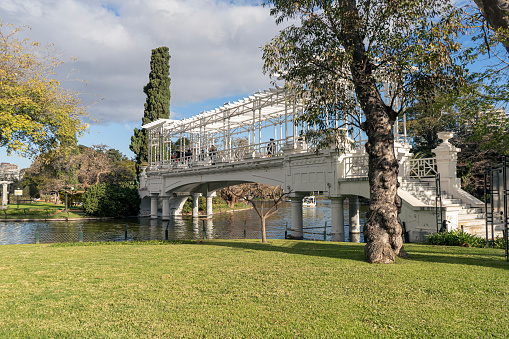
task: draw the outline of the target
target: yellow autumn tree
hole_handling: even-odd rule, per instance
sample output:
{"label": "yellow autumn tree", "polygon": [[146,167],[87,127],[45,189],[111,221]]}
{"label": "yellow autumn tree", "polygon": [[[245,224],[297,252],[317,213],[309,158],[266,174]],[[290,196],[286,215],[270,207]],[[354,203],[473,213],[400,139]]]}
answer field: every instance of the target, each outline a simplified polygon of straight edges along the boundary
{"label": "yellow autumn tree", "polygon": [[14,153],[24,156],[31,157],[49,150],[75,144],[76,137],[82,135],[88,126],[82,119],[86,116],[86,110],[82,105],[77,92],[62,88],[60,82],[56,80],[56,68],[63,64],[53,46],[43,46],[27,38],[21,38],[23,31],[28,27],[17,27],[0,21],[0,147],[6,147],[8,155]]}

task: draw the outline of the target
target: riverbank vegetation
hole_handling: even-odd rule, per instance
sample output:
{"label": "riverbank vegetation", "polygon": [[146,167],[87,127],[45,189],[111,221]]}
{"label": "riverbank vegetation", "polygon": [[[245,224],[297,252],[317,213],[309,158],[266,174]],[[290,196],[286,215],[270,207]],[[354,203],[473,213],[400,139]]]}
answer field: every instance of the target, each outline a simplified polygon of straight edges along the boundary
{"label": "riverbank vegetation", "polygon": [[508,263],[504,259],[503,250],[406,244],[411,259],[397,259],[393,265],[372,265],[365,261],[363,244],[273,240],[263,244],[256,240],[241,241],[207,240],[196,243],[146,242],[34,245],[0,245],[0,255],[3,259],[0,265],[0,337],[86,337],[103,338],[120,337],[257,338],[264,337],[345,338],[378,337],[397,338],[420,337],[480,337],[505,338],[509,332],[508,311],[509,286],[507,282]]}
{"label": "riverbank vegetation", "polygon": [[[55,204],[52,202],[34,201],[28,202],[25,200],[17,205],[14,199],[5,210],[0,210],[0,220],[15,220],[26,219],[35,220],[58,219],[74,219],[85,218],[91,216],[108,216],[113,217],[117,214],[122,213],[129,216],[129,213],[136,213],[139,209],[139,196],[136,189],[128,187],[124,190],[113,189],[107,190],[108,184],[100,184],[97,188],[91,189],[87,194],[91,196],[88,204],[80,205],[71,206],[71,195],[68,196],[69,202],[68,209],[69,213],[65,213],[65,204]],[[213,212],[218,213],[233,212],[237,210],[241,210],[252,207],[247,204],[239,202],[231,206],[220,197],[214,197],[213,202]],[[192,211],[192,198],[189,198],[183,208],[184,215],[190,215]],[[116,195],[115,199],[111,199],[111,204],[102,202],[105,194]],[[204,197],[200,197],[200,213],[205,213],[206,203]],[[96,211],[99,213],[86,213],[86,207],[92,212]],[[119,202],[123,202],[123,205],[118,205]]]}

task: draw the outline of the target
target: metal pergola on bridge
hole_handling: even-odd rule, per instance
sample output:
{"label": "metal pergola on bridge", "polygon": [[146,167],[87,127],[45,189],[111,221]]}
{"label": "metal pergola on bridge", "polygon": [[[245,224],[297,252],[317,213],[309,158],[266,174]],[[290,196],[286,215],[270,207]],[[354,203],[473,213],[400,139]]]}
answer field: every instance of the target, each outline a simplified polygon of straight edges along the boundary
{"label": "metal pergola on bridge", "polygon": [[[304,151],[313,151],[314,147],[305,143],[304,134],[308,131],[316,128],[313,124],[303,123],[298,127],[295,120],[305,112],[305,99],[299,97],[285,88],[279,87],[255,93],[244,99],[231,103],[227,103],[220,107],[186,119],[177,120],[171,119],[160,119],[142,126],[148,131],[149,165],[173,169],[210,165],[223,162],[233,162],[248,159],[282,155],[284,150],[293,149]],[[363,133],[349,121],[339,119],[331,113],[329,123],[332,128],[347,126],[342,137],[337,142],[344,144],[346,139],[358,147],[363,146]],[[396,140],[400,137],[398,124],[395,124]],[[406,124],[403,124],[403,136],[406,142]]]}

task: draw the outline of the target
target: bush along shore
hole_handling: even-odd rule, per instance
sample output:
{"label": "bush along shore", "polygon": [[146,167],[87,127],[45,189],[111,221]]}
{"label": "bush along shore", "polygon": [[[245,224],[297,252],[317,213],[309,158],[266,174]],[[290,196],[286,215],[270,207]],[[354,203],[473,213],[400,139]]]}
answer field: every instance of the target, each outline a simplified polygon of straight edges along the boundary
{"label": "bush along shore", "polygon": [[[486,247],[486,239],[475,235],[468,234],[461,230],[447,231],[449,232],[433,233],[427,237],[427,243],[433,245],[459,246],[468,247]],[[489,245],[492,247],[501,249],[505,248],[504,238],[498,236],[494,239],[494,243],[491,242],[491,239],[488,239]]]}

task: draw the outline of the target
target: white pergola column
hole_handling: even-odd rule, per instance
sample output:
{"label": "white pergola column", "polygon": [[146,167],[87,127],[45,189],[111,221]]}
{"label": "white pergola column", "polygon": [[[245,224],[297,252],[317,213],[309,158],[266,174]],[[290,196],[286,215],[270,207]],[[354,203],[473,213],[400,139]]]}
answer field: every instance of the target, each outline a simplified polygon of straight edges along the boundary
{"label": "white pergola column", "polygon": [[170,218],[170,203],[169,201],[170,197],[168,196],[161,196],[162,202],[162,220],[169,220]]}
{"label": "white pergola column", "polygon": [[0,182],[0,183],[2,186],[2,202],[1,209],[6,209],[7,207],[7,196],[8,198],[7,189],[7,185],[10,183],[8,182]]}
{"label": "white pergola column", "polygon": [[193,196],[193,203],[192,216],[193,218],[197,218],[199,215],[199,198],[201,195],[201,193],[194,193]]}
{"label": "white pergola column", "polygon": [[348,197],[349,203],[349,230],[350,242],[360,242],[360,222],[359,213],[360,215],[359,208],[359,201],[358,196],[352,195]]}
{"label": "white pergola column", "polygon": [[291,203],[291,232],[290,236],[294,239],[303,239],[303,219],[302,202],[303,196],[298,195],[290,197]]}
{"label": "white pergola column", "polygon": [[345,240],[344,227],[344,203],[345,197],[331,197],[331,241],[341,241],[341,242]]}
{"label": "white pergola column", "polygon": [[151,202],[151,208],[150,217],[151,219],[155,219],[157,218],[158,200],[159,196],[157,195],[152,195],[150,196]]}

